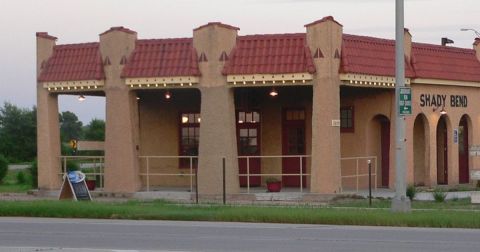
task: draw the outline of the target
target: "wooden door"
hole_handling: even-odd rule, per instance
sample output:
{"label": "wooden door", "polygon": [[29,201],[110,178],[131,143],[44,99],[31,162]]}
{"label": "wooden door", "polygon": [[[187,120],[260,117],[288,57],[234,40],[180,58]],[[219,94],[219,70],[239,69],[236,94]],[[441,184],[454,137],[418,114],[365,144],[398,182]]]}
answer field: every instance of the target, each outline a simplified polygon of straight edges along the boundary
{"label": "wooden door", "polygon": [[381,129],[381,154],[382,180],[381,178],[382,184],[381,182],[382,187],[387,187],[389,186],[390,156],[390,121],[386,118],[382,118],[380,119]]}
{"label": "wooden door", "polygon": [[447,126],[443,115],[438,122],[437,131],[437,184],[448,184],[448,149]]}
{"label": "wooden door", "polygon": [[[237,134],[238,154],[240,157],[245,156],[257,156],[261,155],[260,148],[260,114],[255,111],[251,112],[239,111],[237,114]],[[261,158],[249,158],[247,163],[247,158],[239,158],[239,174],[261,174]],[[250,176],[250,180],[248,181],[246,176],[240,176],[240,186],[246,187],[249,182],[250,186],[261,186],[261,177],[257,175],[258,176]]]}
{"label": "wooden door", "polygon": [[[282,155],[305,155],[306,151],[305,136],[305,113],[304,109],[286,109],[283,114],[282,137]],[[282,158],[282,174],[299,174],[301,168],[304,175],[306,172],[306,167],[305,158],[293,157]],[[282,185],[288,187],[300,187],[300,176],[296,175],[294,176],[282,176]],[[306,177],[302,175],[302,186],[306,188]]]}

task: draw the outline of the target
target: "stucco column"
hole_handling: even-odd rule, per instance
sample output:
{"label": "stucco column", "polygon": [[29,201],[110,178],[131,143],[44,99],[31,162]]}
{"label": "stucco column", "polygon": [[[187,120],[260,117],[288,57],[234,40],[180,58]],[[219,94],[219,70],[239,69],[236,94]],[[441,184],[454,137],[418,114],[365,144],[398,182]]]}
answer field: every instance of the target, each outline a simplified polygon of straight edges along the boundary
{"label": "stucco column", "polygon": [[312,120],[311,182],[310,191],[313,193],[339,193],[341,189],[340,145],[340,128],[332,126],[332,120],[339,120],[340,104],[340,85],[339,72],[342,37],[342,25],[337,22],[331,17],[327,17],[307,25],[307,43],[313,53],[320,49],[323,57],[315,58],[314,61],[316,68],[313,81]]}
{"label": "stucco column", "polygon": [[226,61],[221,60],[222,53],[229,55],[231,51],[235,46],[238,28],[219,23],[210,23],[194,30],[193,37],[193,43],[199,57],[199,68],[201,72],[200,83],[199,83],[201,94],[201,117],[199,149],[198,186],[199,194],[203,197],[213,197],[221,195],[223,191],[222,166],[222,158],[226,157],[226,194],[239,193],[238,163],[237,155],[234,92],[233,88],[227,87],[226,76],[222,75],[222,70]]}
{"label": "stucco column", "polygon": [[437,184],[437,126],[439,118],[439,116],[435,114],[432,114],[428,116],[428,117],[430,137],[430,141],[429,142],[430,146],[428,155],[430,160],[429,165],[429,178],[427,182],[427,185],[431,187],[435,187]]}
{"label": "stucco column", "polygon": [[[138,191],[141,186],[139,175],[138,146],[138,111],[135,93],[129,90],[121,76],[122,70],[129,56],[134,49],[137,36],[135,32],[122,27],[115,27],[100,35],[100,49],[102,56],[104,62],[111,62],[104,66],[105,75],[106,115],[105,158],[105,191],[119,193],[132,193]],[[109,60],[104,60],[108,57]]]}
{"label": "stucco column", "polygon": [[[60,132],[58,110],[58,99],[56,94],[50,94],[47,89],[43,88],[42,83],[37,82],[37,149],[38,171],[38,187],[42,190],[50,190],[59,189],[61,185],[61,176],[58,174],[61,172],[60,161]],[[37,78],[40,74],[43,66],[48,59],[52,55],[55,44],[56,38],[45,33],[37,33]]]}
{"label": "stucco column", "polygon": [[475,38],[473,45],[473,47],[476,52],[477,59],[480,61],[480,38]]}

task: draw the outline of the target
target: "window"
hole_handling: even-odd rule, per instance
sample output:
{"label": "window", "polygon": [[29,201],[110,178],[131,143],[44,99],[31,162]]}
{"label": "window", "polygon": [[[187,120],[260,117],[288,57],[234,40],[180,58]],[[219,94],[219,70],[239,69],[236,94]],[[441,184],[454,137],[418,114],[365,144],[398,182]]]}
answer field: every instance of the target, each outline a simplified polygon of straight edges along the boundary
{"label": "window", "polygon": [[237,114],[238,144],[238,149],[239,155],[259,155],[259,138],[260,114],[257,112],[249,112],[239,111]]}
{"label": "window", "polygon": [[[182,113],[180,117],[180,156],[198,156],[199,137],[200,123],[201,119],[199,113]],[[180,158],[180,168],[190,168],[190,158]],[[198,158],[194,158],[192,164],[193,168],[196,168],[198,164]]]}
{"label": "window", "polygon": [[341,132],[354,132],[354,113],[353,106],[350,106],[346,107],[341,107],[340,112],[340,124]]}

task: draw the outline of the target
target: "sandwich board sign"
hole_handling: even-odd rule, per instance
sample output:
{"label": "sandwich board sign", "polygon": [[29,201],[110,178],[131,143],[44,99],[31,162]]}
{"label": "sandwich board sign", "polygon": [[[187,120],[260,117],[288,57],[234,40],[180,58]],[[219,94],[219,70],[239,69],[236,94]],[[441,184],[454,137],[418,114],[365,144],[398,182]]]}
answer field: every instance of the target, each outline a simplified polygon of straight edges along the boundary
{"label": "sandwich board sign", "polygon": [[78,171],[68,172],[64,177],[64,181],[61,189],[59,198],[60,200],[65,199],[72,199],[76,201],[81,200],[91,201],[92,199],[91,195],[87,187],[85,180],[85,175]]}

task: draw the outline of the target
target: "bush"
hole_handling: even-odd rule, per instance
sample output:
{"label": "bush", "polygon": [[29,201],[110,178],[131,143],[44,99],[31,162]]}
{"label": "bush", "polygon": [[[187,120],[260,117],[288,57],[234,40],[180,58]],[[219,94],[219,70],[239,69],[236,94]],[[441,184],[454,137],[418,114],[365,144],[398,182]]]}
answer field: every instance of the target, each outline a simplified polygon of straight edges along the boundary
{"label": "bush", "polygon": [[0,155],[0,184],[5,177],[8,171],[8,162],[6,158],[2,155]]}
{"label": "bush", "polygon": [[16,175],[17,184],[25,184],[26,180],[26,179],[25,175],[23,171],[19,171]]}
{"label": "bush", "polygon": [[38,186],[38,163],[36,159],[35,159],[30,167],[30,171],[32,178],[31,183],[33,188],[37,188]]}
{"label": "bush", "polygon": [[409,185],[406,190],[406,195],[412,202],[416,194],[416,189],[414,185]]}
{"label": "bush", "polygon": [[73,171],[77,171],[80,170],[80,166],[78,162],[71,160],[67,160],[66,164],[67,166],[67,172]]}
{"label": "bush", "polygon": [[433,192],[433,196],[435,201],[438,202],[444,202],[447,195],[445,191],[439,188],[436,188]]}

